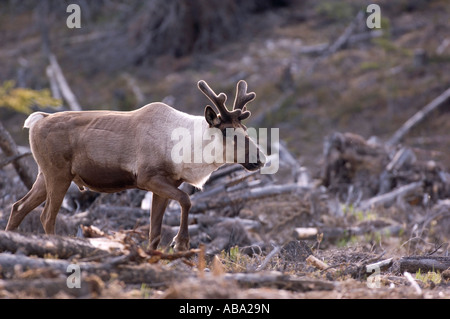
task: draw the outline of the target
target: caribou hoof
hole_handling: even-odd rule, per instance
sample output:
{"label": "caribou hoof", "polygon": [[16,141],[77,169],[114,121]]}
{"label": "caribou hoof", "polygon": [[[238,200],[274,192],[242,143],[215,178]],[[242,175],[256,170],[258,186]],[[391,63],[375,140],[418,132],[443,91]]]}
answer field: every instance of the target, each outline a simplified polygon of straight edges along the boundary
{"label": "caribou hoof", "polygon": [[178,236],[175,236],[173,239],[171,244],[170,245],[176,252],[189,250],[189,238],[178,238]]}

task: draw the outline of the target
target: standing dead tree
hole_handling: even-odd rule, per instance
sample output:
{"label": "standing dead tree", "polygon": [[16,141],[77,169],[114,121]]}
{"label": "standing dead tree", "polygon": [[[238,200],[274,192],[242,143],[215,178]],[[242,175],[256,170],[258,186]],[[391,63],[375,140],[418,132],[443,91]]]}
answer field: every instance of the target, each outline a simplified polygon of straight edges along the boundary
{"label": "standing dead tree", "polygon": [[30,170],[30,169],[22,157],[19,151],[15,142],[9,133],[0,121],[0,147],[3,152],[8,158],[12,157],[16,158],[12,163],[20,178],[27,188],[31,189],[35,178]]}
{"label": "standing dead tree", "polygon": [[[68,84],[68,83],[56,58],[56,57],[53,53],[49,53],[48,56],[49,62],[50,64],[47,70],[47,75],[49,78],[52,85],[52,93],[56,95],[56,99],[59,96],[54,93],[55,91],[60,92],[62,96],[69,106],[70,110],[75,111],[81,111],[82,109],[75,95]],[[54,88],[55,83],[58,89]]]}

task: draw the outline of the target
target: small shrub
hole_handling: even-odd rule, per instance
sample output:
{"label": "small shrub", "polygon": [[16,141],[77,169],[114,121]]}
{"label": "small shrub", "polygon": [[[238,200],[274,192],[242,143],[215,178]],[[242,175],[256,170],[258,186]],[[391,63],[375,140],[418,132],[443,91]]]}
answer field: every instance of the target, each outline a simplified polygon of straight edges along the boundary
{"label": "small shrub", "polygon": [[55,107],[61,105],[61,101],[52,97],[48,89],[39,90],[34,90],[26,88],[15,88],[15,81],[5,81],[1,87],[0,85],[0,107],[6,107],[22,113],[28,114],[32,112],[32,106],[45,107]]}

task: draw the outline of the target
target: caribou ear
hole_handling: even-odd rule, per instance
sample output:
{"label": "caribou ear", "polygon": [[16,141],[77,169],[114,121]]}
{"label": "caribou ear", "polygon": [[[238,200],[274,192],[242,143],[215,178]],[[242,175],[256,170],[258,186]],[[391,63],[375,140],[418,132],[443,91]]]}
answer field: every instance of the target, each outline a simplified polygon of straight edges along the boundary
{"label": "caribou ear", "polygon": [[209,105],[208,104],[205,108],[205,118],[210,127],[217,127],[221,122],[220,118],[217,115],[213,108]]}

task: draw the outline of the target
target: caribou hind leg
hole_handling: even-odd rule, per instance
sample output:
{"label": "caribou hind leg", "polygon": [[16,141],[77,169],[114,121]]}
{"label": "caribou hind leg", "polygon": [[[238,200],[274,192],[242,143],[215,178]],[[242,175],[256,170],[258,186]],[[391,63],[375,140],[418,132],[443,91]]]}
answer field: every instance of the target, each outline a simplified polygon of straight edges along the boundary
{"label": "caribou hind leg", "polygon": [[45,201],[47,194],[46,186],[44,176],[40,171],[37,178],[30,191],[20,200],[13,204],[11,212],[6,229],[7,230],[15,230],[20,224],[27,214],[31,212],[35,208]]}

